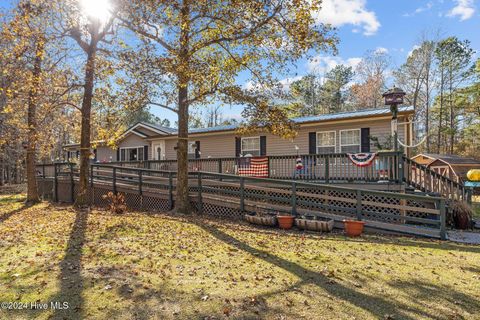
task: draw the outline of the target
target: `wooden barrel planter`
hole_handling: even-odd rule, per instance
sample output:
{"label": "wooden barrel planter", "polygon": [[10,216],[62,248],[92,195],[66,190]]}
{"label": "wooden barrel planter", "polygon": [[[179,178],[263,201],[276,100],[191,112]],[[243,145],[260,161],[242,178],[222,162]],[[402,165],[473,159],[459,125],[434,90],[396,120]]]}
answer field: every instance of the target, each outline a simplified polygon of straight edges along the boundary
{"label": "wooden barrel planter", "polygon": [[249,214],[245,215],[245,220],[250,223],[253,224],[267,226],[274,226],[277,224],[277,220],[275,216],[266,216],[248,215]]}
{"label": "wooden barrel planter", "polygon": [[305,230],[313,231],[326,232],[331,232],[333,229],[334,224],[334,220],[331,219],[327,220],[317,220],[303,219],[297,218],[299,219],[295,219],[295,223],[298,228]]}

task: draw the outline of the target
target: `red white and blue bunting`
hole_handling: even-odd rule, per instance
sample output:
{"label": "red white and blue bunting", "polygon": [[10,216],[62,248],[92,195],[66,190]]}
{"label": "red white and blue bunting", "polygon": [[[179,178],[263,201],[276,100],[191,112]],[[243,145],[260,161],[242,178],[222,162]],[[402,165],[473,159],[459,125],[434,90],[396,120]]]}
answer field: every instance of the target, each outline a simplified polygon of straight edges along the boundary
{"label": "red white and blue bunting", "polygon": [[353,154],[347,153],[348,158],[352,161],[352,163],[359,167],[365,167],[370,166],[373,162],[377,154],[375,153],[359,153]]}

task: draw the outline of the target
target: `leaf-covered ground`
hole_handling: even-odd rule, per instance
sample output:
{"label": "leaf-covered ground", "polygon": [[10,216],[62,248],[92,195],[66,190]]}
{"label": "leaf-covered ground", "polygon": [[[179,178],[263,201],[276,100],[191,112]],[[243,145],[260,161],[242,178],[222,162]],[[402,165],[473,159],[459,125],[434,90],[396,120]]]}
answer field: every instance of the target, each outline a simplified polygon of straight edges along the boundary
{"label": "leaf-covered ground", "polygon": [[44,203],[29,208],[23,207],[23,195],[0,195],[0,301],[31,303],[69,302],[69,310],[0,310],[0,319],[79,319],[332,319],[480,319],[480,247],[436,241],[368,235],[353,241],[340,234],[325,235],[254,228],[241,223],[231,223],[191,217],[177,217],[136,213],[118,216],[95,210],[88,214],[75,211],[70,206],[57,206]]}

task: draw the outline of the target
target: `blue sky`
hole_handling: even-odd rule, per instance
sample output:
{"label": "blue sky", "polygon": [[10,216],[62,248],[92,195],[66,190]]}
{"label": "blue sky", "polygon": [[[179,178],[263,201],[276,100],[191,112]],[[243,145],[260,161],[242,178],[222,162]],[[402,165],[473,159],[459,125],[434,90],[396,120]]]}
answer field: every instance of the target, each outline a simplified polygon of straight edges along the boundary
{"label": "blue sky", "polygon": [[[334,56],[324,53],[318,53],[318,57],[314,63],[304,60],[297,61],[297,71],[288,75],[284,75],[285,79],[294,79],[313,70],[320,74],[328,70],[336,64],[342,63],[355,66],[367,50],[386,50],[392,58],[392,70],[404,63],[409,53],[420,40],[423,33],[435,38],[437,34],[442,38],[449,36],[456,36],[461,39],[468,39],[476,51],[480,52],[480,0],[324,0],[322,9],[317,18],[321,21],[330,23],[336,27],[339,40],[338,55]],[[231,108],[226,106],[223,113],[228,117],[239,117],[242,108],[238,106]]]}
{"label": "blue sky", "polygon": [[[333,56],[327,53],[316,53],[317,58],[313,64],[305,59],[298,61],[296,70],[290,74],[280,75],[287,82],[313,70],[320,74],[328,70],[336,64],[343,63],[355,66],[367,50],[386,50],[392,57],[392,69],[401,65],[405,60],[412,49],[419,41],[423,33],[429,34],[433,37],[438,33],[441,38],[451,36],[470,40],[474,49],[480,53],[480,0],[323,0],[322,9],[316,16],[317,21],[330,23],[337,28],[337,34],[340,41],[338,47],[338,56]],[[223,113],[226,118],[240,118],[241,106],[224,106]],[[173,124],[176,119],[176,114],[157,108],[152,108],[152,112],[162,118],[168,118]],[[11,0],[0,0],[0,7],[8,7]],[[238,79],[238,83],[246,84],[249,79],[242,75]]]}

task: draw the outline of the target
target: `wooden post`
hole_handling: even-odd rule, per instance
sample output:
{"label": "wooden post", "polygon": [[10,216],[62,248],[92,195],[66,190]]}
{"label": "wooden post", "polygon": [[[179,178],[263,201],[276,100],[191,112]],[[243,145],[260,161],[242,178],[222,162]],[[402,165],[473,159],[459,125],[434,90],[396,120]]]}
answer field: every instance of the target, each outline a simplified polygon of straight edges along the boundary
{"label": "wooden post", "polygon": [[71,190],[71,201],[73,204],[75,200],[74,195],[74,185],[73,168],[73,164],[71,163],[69,163],[70,169],[70,174]]}
{"label": "wooden post", "polygon": [[203,173],[199,172],[197,174],[197,183],[198,201],[198,211],[200,214],[203,213],[203,209],[202,190],[202,174]]}
{"label": "wooden post", "polygon": [[90,167],[90,185],[92,192],[93,190],[94,182],[93,178],[94,174],[94,168],[93,163]]}
{"label": "wooden post", "polygon": [[[58,202],[58,177],[57,168],[57,164],[54,164],[54,197],[54,201],[57,202]],[[45,179],[44,182],[45,184]]]}
{"label": "wooden post", "polygon": [[292,215],[295,216],[297,215],[297,205],[296,188],[296,182],[293,182],[291,192],[292,190],[291,201],[292,211]]}
{"label": "wooden post", "polygon": [[357,220],[360,221],[362,220],[362,196],[361,191],[362,190],[358,189],[356,191],[356,212]]}
{"label": "wooden post", "polygon": [[443,199],[440,199],[439,207],[440,211],[440,236],[441,240],[446,240],[446,212],[445,199],[441,198]]}
{"label": "wooden post", "polygon": [[403,163],[404,165],[403,156],[403,155],[400,151],[397,155],[398,159],[398,177],[397,177],[399,185],[400,184],[402,184],[404,180],[404,168]]}
{"label": "wooden post", "polygon": [[112,180],[113,186],[113,193],[116,194],[117,194],[116,177],[116,169],[118,168],[114,167],[113,166],[112,172],[113,170],[112,174],[113,174]]}
{"label": "wooden post", "polygon": [[42,176],[44,180],[45,178],[45,164],[42,164],[42,172],[43,170]]}
{"label": "wooden post", "polygon": [[138,173],[139,187],[138,185],[139,189],[139,195],[142,196],[143,194],[143,185],[142,187],[143,179],[143,175],[141,170],[139,170]]}
{"label": "wooden post", "polygon": [[329,183],[329,156],[327,156],[329,155],[325,156],[325,179],[326,183]]}
{"label": "wooden post", "polygon": [[245,211],[245,186],[244,188],[245,181],[244,177],[240,177],[240,211]]}
{"label": "wooden post", "polygon": [[170,172],[168,173],[169,177],[169,196],[168,201],[170,210],[174,209],[173,208],[173,176],[172,172]]}
{"label": "wooden post", "polygon": [[218,173],[219,173],[221,174],[223,169],[222,166],[222,161],[221,157],[218,161]]}

